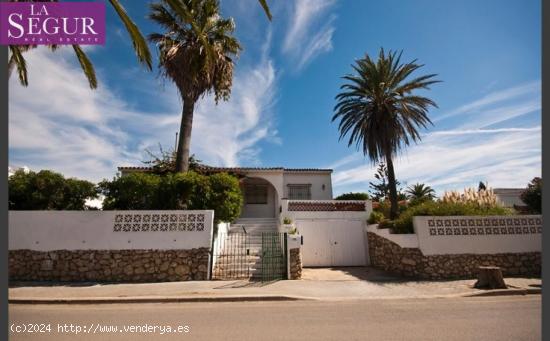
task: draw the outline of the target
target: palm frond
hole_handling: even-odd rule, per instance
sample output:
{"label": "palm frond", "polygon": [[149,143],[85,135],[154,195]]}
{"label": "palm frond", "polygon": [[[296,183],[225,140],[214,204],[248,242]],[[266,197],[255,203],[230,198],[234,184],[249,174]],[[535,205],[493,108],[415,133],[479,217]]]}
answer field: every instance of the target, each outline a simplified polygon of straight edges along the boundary
{"label": "palm frond", "polygon": [[19,46],[10,45],[9,48],[11,54],[10,58],[8,62],[8,67],[10,70],[10,64],[12,70],[14,66],[17,68],[19,79],[21,85],[27,87],[28,85],[28,78],[27,73],[26,62],[20,50]]}
{"label": "palm frond", "polygon": [[264,11],[266,15],[270,21],[272,20],[272,16],[268,5],[266,0],[258,0]]}
{"label": "palm frond", "polygon": [[97,89],[97,79],[95,74],[95,70],[92,63],[84,52],[79,45],[72,45],[78,60],[85,75],[89,83],[90,89]]}
{"label": "palm frond", "polygon": [[150,71],[152,68],[152,61],[151,54],[148,47],[147,43],[136,24],[132,20],[127,14],[124,8],[118,0],[108,0],[117,13],[124,25],[132,41],[134,49],[138,58],[139,62],[145,64]]}

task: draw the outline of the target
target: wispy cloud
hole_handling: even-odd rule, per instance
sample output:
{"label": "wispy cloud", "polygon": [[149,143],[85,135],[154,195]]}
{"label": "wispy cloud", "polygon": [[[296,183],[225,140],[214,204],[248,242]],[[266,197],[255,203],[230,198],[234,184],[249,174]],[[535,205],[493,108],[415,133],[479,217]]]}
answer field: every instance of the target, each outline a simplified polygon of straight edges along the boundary
{"label": "wispy cloud", "polygon": [[538,126],[537,127],[525,128],[511,128],[489,129],[476,129],[464,130],[460,129],[436,131],[426,135],[436,136],[441,135],[439,136],[450,135],[461,135],[484,134],[506,133],[519,132],[540,132],[542,127]]}
{"label": "wispy cloud", "polygon": [[[454,131],[433,133],[426,136],[421,144],[412,147],[404,154],[396,159],[396,171],[398,180],[405,184],[410,184],[418,182],[426,183],[434,188],[440,193],[449,189],[460,189],[466,186],[472,186],[481,181],[488,181],[491,187],[524,187],[532,177],[540,175],[541,157],[540,126],[527,129],[502,129],[474,131]],[[333,178],[334,186],[337,192],[368,189],[368,182],[374,179],[375,166],[370,164],[353,165],[348,162],[344,162],[341,167],[336,169]],[[348,156],[342,159],[347,160],[354,157]]]}
{"label": "wispy cloud", "polygon": [[529,95],[540,97],[541,89],[541,82],[539,80],[491,93],[479,99],[461,106],[437,117],[432,121],[437,122],[464,114],[480,112],[480,110],[491,109],[491,106],[499,103],[517,99],[522,96]]}
{"label": "wispy cloud", "polygon": [[335,19],[335,15],[326,15],[335,4],[337,0],[297,0],[292,10],[292,18],[283,43],[283,52],[296,61],[296,68],[299,70],[306,66],[315,56],[332,50],[332,37],[335,30],[334,23]]}
{"label": "wispy cloud", "polygon": [[[125,102],[120,93],[116,93],[103,81],[99,71],[100,88],[92,92],[69,50],[62,49],[55,54],[40,48],[26,54],[29,66],[30,84],[28,88],[20,87],[15,76],[10,78],[10,115],[9,122],[10,164],[17,166],[26,165],[33,169],[53,169],[70,176],[77,176],[96,181],[114,176],[118,165],[139,165],[141,160],[145,159],[144,149],[155,150],[158,143],[170,148],[174,143],[174,133],[179,127],[181,108],[177,93],[170,84],[163,88],[152,74],[142,74],[136,79],[149,89],[148,96],[157,104],[154,110],[143,110],[137,104]],[[204,161],[214,165],[235,165],[249,162],[258,163],[259,144],[263,141],[278,143],[279,139],[270,113],[276,94],[276,71],[266,49],[260,61],[254,65],[242,66],[234,78],[232,99],[217,106],[207,97],[197,106],[192,141],[191,151]]]}

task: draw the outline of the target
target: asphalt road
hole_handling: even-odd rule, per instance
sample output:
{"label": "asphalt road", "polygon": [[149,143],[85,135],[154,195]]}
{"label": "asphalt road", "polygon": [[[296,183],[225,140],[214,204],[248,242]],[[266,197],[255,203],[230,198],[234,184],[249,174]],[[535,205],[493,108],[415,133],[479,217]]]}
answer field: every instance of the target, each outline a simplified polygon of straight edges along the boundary
{"label": "asphalt road", "polygon": [[[413,300],[403,299],[326,302],[299,301],[273,302],[141,304],[69,305],[9,305],[10,328],[23,328],[24,324],[31,324],[33,329],[42,329],[43,333],[12,332],[10,340],[221,340],[370,340],[484,340],[513,341],[541,340],[541,301],[539,295],[520,297],[417,299]],[[148,328],[150,332],[120,331],[124,327],[137,326],[143,329]],[[105,325],[118,326],[117,332],[105,333],[98,332]],[[169,333],[159,326],[181,327],[178,331]],[[51,333],[45,330],[50,323]],[[81,332],[76,335],[77,325]]]}

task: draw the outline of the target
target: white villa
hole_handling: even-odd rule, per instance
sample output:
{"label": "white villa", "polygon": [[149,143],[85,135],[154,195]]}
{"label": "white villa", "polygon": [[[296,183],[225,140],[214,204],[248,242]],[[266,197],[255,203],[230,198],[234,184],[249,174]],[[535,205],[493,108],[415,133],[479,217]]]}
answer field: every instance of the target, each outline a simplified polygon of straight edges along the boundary
{"label": "white villa", "polygon": [[[246,240],[246,248],[257,251],[262,248],[262,237],[249,237],[260,232],[274,233],[290,232],[293,226],[297,228],[303,239],[307,241],[307,247],[303,249],[302,262],[305,266],[351,266],[368,264],[364,229],[368,217],[372,209],[371,201],[339,201],[333,200],[331,169],[267,167],[216,167],[202,166],[205,173],[225,172],[239,176],[244,198],[240,217],[234,222],[219,224],[217,230],[220,237],[214,246],[214,262],[218,261],[217,255],[224,257],[233,250],[243,250],[242,240]],[[117,167],[122,176],[132,173],[149,171],[150,167]],[[219,278],[227,278],[231,275],[215,267],[213,276]],[[244,239],[237,234],[245,232],[250,239]],[[289,225],[284,223],[286,217],[293,223]]]}
{"label": "white villa", "polygon": [[[241,186],[244,196],[244,204],[241,211],[241,218],[277,218],[280,212],[283,199],[296,200],[332,200],[332,194],[331,169],[290,168],[276,167],[203,167],[210,172],[225,172],[244,176],[241,180]],[[117,167],[122,175],[137,172],[144,172],[149,171],[150,167]]]}

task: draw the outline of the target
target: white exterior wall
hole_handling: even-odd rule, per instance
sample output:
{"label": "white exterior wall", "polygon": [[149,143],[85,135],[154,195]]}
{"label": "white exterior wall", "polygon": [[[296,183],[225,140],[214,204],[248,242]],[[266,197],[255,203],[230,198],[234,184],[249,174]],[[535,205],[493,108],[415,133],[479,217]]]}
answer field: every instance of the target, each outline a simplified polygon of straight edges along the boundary
{"label": "white exterior wall", "polygon": [[[291,200],[282,200],[281,220],[286,217],[290,218],[297,229],[299,234],[303,236],[302,257],[303,266],[363,266],[369,264],[368,253],[368,245],[365,233],[366,220],[372,211],[372,201],[348,201],[365,205],[365,211],[288,211],[288,205]],[[308,203],[341,203],[344,201],[324,200],[307,200]],[[306,202],[306,200],[295,200],[299,202]]]}
{"label": "white exterior wall", "polygon": [[[284,172],[284,190],[281,198],[289,198],[288,187],[289,184],[311,184],[311,200],[332,200],[332,193],[331,174],[327,172],[320,173],[310,172]],[[325,187],[323,190],[323,184]]]}
{"label": "white exterior wall", "polygon": [[[211,248],[214,210],[191,211],[172,211],[9,211],[9,250],[26,249],[41,251],[64,250],[112,250],[135,249],[156,249],[160,250],[181,249],[190,249],[204,247]],[[143,221],[146,215],[159,215],[159,221],[165,216],[168,220],[167,231],[161,231],[161,227],[156,231],[142,231],[143,222],[138,223],[133,221],[138,217]],[[174,216],[177,220],[185,220],[196,219],[191,225],[182,227],[193,228],[193,231],[179,231],[179,221],[175,223],[177,231],[170,231],[170,221]],[[124,218],[131,217],[130,231],[115,231],[117,216],[122,216],[122,227],[124,228]],[[132,228],[139,226],[139,231],[132,231]]]}
{"label": "white exterior wall", "polygon": [[507,253],[540,252],[542,248],[541,234],[542,230],[542,215],[522,215],[520,216],[459,216],[437,217],[413,217],[414,229],[419,241],[419,247],[424,255],[453,254],[484,254]]}
{"label": "white exterior wall", "polygon": [[515,206],[513,205],[521,206],[525,206],[525,203],[521,200],[520,195],[520,193],[515,194],[513,193],[497,193],[495,195],[499,204],[505,207],[509,207],[511,208]]}

